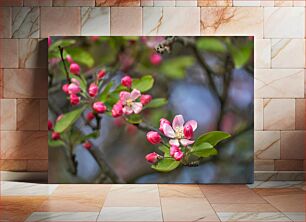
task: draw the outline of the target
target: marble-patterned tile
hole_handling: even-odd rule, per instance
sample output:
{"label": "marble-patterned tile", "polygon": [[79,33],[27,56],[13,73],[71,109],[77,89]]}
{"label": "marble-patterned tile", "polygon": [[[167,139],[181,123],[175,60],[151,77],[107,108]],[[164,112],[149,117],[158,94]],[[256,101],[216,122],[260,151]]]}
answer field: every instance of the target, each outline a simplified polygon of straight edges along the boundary
{"label": "marble-patterned tile", "polygon": [[275,170],[278,171],[303,171],[304,169],[304,161],[302,160],[289,160],[285,159],[287,160],[275,160],[274,166],[275,164]]}
{"label": "marble-patterned tile", "polygon": [[305,129],[305,104],[306,100],[304,99],[296,99],[295,102],[295,129],[297,130],[301,130]]}
{"label": "marble-patterned tile", "polygon": [[25,160],[7,160],[3,159],[1,160],[0,161],[0,170],[3,171],[15,171],[13,172],[26,171],[27,169],[27,161]]}
{"label": "marble-patterned tile", "polygon": [[85,36],[92,35],[99,35],[101,36],[110,35],[110,8],[108,7],[82,7],[81,10],[81,35]]}
{"label": "marble-patterned tile", "polygon": [[306,2],[303,0],[293,0],[293,6],[298,7],[305,7],[306,6]]}
{"label": "marble-patterned tile", "polygon": [[47,129],[48,115],[48,100],[44,99],[42,100],[40,100],[39,115],[39,129],[42,130],[47,130],[48,128]]}
{"label": "marble-patterned tile", "polygon": [[53,6],[62,6],[66,7],[77,6],[95,6],[95,0],[53,0]]}
{"label": "marble-patterned tile", "polygon": [[300,159],[304,159],[305,141],[304,142],[305,136],[306,136],[305,131],[281,131],[281,141],[280,145],[281,149],[281,159],[290,159],[295,160]]}
{"label": "marble-patterned tile", "polygon": [[259,212],[277,212],[278,210],[270,204],[268,203],[262,203],[258,204],[212,204],[212,206],[217,213],[226,212],[254,212],[252,213]]}
{"label": "marble-patterned tile", "polygon": [[304,98],[304,69],[257,69],[255,77],[255,97],[258,98]]}
{"label": "marble-patterned tile", "polygon": [[233,6],[236,7],[242,6],[249,7],[254,6],[259,7],[261,2],[260,0],[233,0]]}
{"label": "marble-patterned tile", "polygon": [[40,40],[36,39],[19,39],[19,68],[47,68],[48,66],[48,62],[47,47],[48,49],[47,41]]}
{"label": "marble-patterned tile", "polygon": [[271,40],[269,39],[256,39],[255,42],[255,67],[258,68],[270,68],[271,66]]}
{"label": "marble-patterned tile", "polygon": [[27,160],[27,171],[30,172],[47,172],[48,170],[48,160]]}
{"label": "marble-patterned tile", "polygon": [[304,172],[302,171],[256,171],[254,175],[254,179],[258,181],[282,181],[280,182],[287,181],[299,181],[299,182],[304,180]]}
{"label": "marble-patterned tile", "polygon": [[257,171],[273,171],[274,169],[274,160],[259,160],[255,159],[254,162],[254,170]]}
{"label": "marble-patterned tile", "polygon": [[176,0],[175,4],[177,5],[175,6],[189,7],[193,7],[197,6],[197,0]]}
{"label": "marble-patterned tile", "polygon": [[188,184],[182,185],[167,184],[163,185],[162,184],[158,185],[159,190],[159,194],[161,198],[169,197],[173,197],[192,198],[202,198],[204,197],[203,194],[198,186],[199,185],[186,185]]}
{"label": "marble-patterned tile", "polygon": [[157,185],[113,185],[105,200],[104,207],[159,207],[160,205],[160,201],[159,196],[158,189]]}
{"label": "marble-patterned tile", "polygon": [[266,222],[270,221],[274,221],[279,222],[284,221],[288,222],[291,221],[290,219],[283,214],[279,212],[233,212],[220,212],[222,213],[218,213],[218,215],[222,222],[225,221],[264,221]]}
{"label": "marble-patterned tile", "polygon": [[267,38],[304,38],[305,26],[305,10],[300,7],[264,7],[264,37]]}
{"label": "marble-patterned tile", "polygon": [[46,131],[0,131],[1,138],[6,138],[1,140],[1,157],[5,159],[48,159],[48,143],[47,141],[48,135]]}
{"label": "marble-patterned tile", "polygon": [[241,35],[253,35],[257,38],[261,38],[263,35],[263,8],[259,7],[201,7],[201,35],[237,35],[238,32],[240,36]]}
{"label": "marble-patterned tile", "polygon": [[4,196],[46,196],[52,194],[52,192],[56,189],[58,185],[56,184],[37,184],[31,183],[17,182],[5,181],[1,181],[1,197]]}
{"label": "marble-patterned tile", "polygon": [[272,6],[274,6],[274,0],[261,0],[261,6],[267,7]]}
{"label": "marble-patterned tile", "polygon": [[252,189],[257,188],[292,188],[302,188],[304,184],[304,182],[302,181],[256,181],[252,184],[246,185]]}
{"label": "marble-patterned tile", "polygon": [[278,131],[255,131],[254,136],[254,154],[255,159],[280,159],[280,132]]}
{"label": "marble-patterned tile", "polygon": [[23,0],[1,0],[0,3],[0,7],[16,6],[22,6],[23,4]]}
{"label": "marble-patterned tile", "polygon": [[39,111],[40,101],[37,99],[17,99],[17,130],[39,130]]}
{"label": "marble-patterned tile", "polygon": [[[143,7],[143,35],[200,35],[200,8],[194,7]],[[188,16],[192,14],[192,17]]]}
{"label": "marble-patterned tile", "polygon": [[49,36],[63,35],[72,36],[80,35],[80,8],[78,7],[42,7],[41,10],[41,27],[40,25],[41,33],[41,38],[45,38]]}
{"label": "marble-patterned tile", "polygon": [[175,6],[175,1],[177,0],[153,0],[153,3],[154,7],[171,7]]}
{"label": "marble-patterned tile", "polygon": [[1,99],[0,102],[0,129],[3,130],[16,130],[17,126],[17,119],[16,104],[16,100],[14,99]]}
{"label": "marble-patterned tile", "polygon": [[142,0],[96,0],[96,6],[114,6],[131,7],[140,6],[140,1]]}
{"label": "marble-patterned tile", "polygon": [[274,6],[277,7],[288,7],[293,6],[293,0],[274,0]]}
{"label": "marble-patterned tile", "polygon": [[12,12],[12,37],[15,38],[38,38],[39,36],[39,19],[40,15],[39,14],[39,8],[37,7],[13,7]]}
{"label": "marble-patterned tile", "polygon": [[96,221],[97,218],[99,214],[99,212],[34,212],[25,220],[28,221],[74,221],[80,221],[84,222],[88,221],[89,222]]}
{"label": "marble-patterned tile", "polygon": [[290,219],[295,222],[300,222],[305,221],[305,212],[281,212],[284,214]]}
{"label": "marble-patterned tile", "polygon": [[263,130],[263,99],[255,99],[254,102],[254,113],[255,111],[254,118],[254,129],[257,130]]}
{"label": "marble-patterned tile", "polygon": [[0,7],[0,38],[10,38],[11,36],[11,21],[12,11],[10,7]]}
{"label": "marble-patterned tile", "polygon": [[14,39],[0,39],[0,59],[1,57],[0,64],[0,68],[18,68],[18,40]]}
{"label": "marble-patterned tile", "polygon": [[232,6],[233,4],[233,0],[198,0],[198,6],[206,7],[215,6],[223,7]]}
{"label": "marble-patterned tile", "polygon": [[141,35],[142,31],[142,8],[140,7],[112,7],[111,10],[111,14],[110,25],[111,35]]}
{"label": "marble-patterned tile", "polygon": [[142,5],[140,6],[145,6],[145,7],[149,6],[153,6],[154,2],[154,0],[141,0],[140,4]]}
{"label": "marble-patterned tile", "polygon": [[98,221],[143,221],[141,222],[150,221],[150,222],[157,221],[163,221],[162,216],[161,208],[159,207],[103,207],[101,211],[97,220]]}
{"label": "marble-patterned tile", "polygon": [[6,98],[47,98],[48,80],[47,82],[48,74],[47,69],[5,69],[3,76],[4,80],[3,91],[3,96]]}
{"label": "marble-patterned tile", "polygon": [[264,99],[264,130],[287,130],[294,129],[295,127],[295,100],[293,99]]}
{"label": "marble-patterned tile", "polygon": [[25,6],[52,6],[52,0],[23,0],[24,7]]}
{"label": "marble-patterned tile", "polygon": [[[273,68],[304,68],[305,64],[305,40],[303,39],[272,39],[272,59],[271,63]],[[294,59],[287,59],[289,58],[293,58],[294,56]]]}

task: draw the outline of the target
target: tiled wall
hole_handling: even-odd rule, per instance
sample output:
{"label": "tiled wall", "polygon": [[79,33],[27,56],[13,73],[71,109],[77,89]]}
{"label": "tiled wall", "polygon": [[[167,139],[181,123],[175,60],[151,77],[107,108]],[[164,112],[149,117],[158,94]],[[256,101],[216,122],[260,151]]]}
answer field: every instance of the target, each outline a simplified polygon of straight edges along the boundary
{"label": "tiled wall", "polygon": [[42,40],[49,35],[255,35],[255,67],[255,168],[258,180],[272,175],[262,171],[290,171],[286,178],[279,174],[274,175],[274,179],[291,179],[297,179],[298,172],[303,170],[305,128],[304,121],[305,91],[304,87],[305,71],[305,0],[162,0],[27,0],[0,0],[0,48],[1,139],[1,169],[17,171],[47,171],[47,165],[47,72],[46,52],[38,53],[38,48],[46,47]]}

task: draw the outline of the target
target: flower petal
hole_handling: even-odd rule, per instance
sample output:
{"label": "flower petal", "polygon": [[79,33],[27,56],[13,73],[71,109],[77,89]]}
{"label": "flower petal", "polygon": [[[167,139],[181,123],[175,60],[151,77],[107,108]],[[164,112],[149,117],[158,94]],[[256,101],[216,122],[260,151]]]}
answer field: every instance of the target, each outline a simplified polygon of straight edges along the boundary
{"label": "flower petal", "polygon": [[167,124],[164,124],[163,127],[163,131],[166,136],[170,138],[174,138],[175,137],[175,133],[171,126]]}
{"label": "flower petal", "polygon": [[134,102],[132,105],[132,108],[135,114],[136,114],[140,113],[143,107],[142,103],[138,102]]}
{"label": "flower petal", "polygon": [[124,103],[126,102],[126,99],[127,101],[130,97],[130,93],[126,91],[121,91],[119,97],[120,97],[120,101]]}
{"label": "flower petal", "polygon": [[180,142],[183,146],[187,146],[194,143],[194,141],[186,139],[181,139]]}
{"label": "flower petal", "polygon": [[132,108],[128,106],[124,106],[123,108],[123,112],[125,115],[129,115],[133,113],[133,109]]}
{"label": "flower petal", "polygon": [[185,124],[185,126],[190,125],[191,125],[193,130],[194,132],[197,128],[197,121],[193,120],[189,120],[191,121],[187,121]]}
{"label": "flower petal", "polygon": [[132,93],[131,91],[131,98],[133,101],[140,97],[141,95],[140,91],[136,89],[133,89]]}
{"label": "flower petal", "polygon": [[170,141],[169,139],[169,143],[171,146],[175,146],[179,147],[180,145],[178,140],[176,139],[171,139]]}
{"label": "flower petal", "polygon": [[175,131],[177,128],[182,129],[184,125],[184,120],[182,115],[176,115],[173,120],[172,126]]}

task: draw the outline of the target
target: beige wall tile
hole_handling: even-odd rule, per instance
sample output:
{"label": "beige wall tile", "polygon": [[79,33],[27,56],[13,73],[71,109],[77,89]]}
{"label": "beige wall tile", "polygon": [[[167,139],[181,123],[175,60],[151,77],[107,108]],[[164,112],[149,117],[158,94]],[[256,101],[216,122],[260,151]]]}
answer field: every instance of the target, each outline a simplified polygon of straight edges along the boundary
{"label": "beige wall tile", "polygon": [[[275,68],[304,68],[305,56],[305,43],[304,39],[272,39],[272,67]],[[294,58],[295,59],[290,59],[290,58]]]}
{"label": "beige wall tile", "polygon": [[0,111],[1,116],[0,117],[0,129],[3,130],[16,130],[16,100],[14,99],[1,99],[0,102]]}
{"label": "beige wall tile", "polygon": [[108,7],[82,7],[81,10],[81,35],[85,36],[92,35],[102,35],[100,36],[106,35],[110,35],[110,8]]}
{"label": "beige wall tile", "polygon": [[141,2],[141,6],[153,6],[153,0],[141,0],[140,4]]}
{"label": "beige wall tile", "polygon": [[141,35],[142,31],[142,8],[140,7],[112,7],[111,10],[111,35]]}
{"label": "beige wall tile", "polygon": [[267,38],[303,38],[305,29],[305,9],[298,7],[265,7],[264,10],[264,37]]}
{"label": "beige wall tile", "polygon": [[176,0],[176,6],[188,7],[197,6],[197,0]]}
{"label": "beige wall tile", "polygon": [[52,6],[52,0],[23,0],[24,7],[25,6]]}
{"label": "beige wall tile", "polygon": [[0,6],[2,7],[11,6],[22,6],[23,2],[23,0],[1,0],[0,2]]}
{"label": "beige wall tile", "polygon": [[283,7],[288,6],[293,6],[293,0],[274,0],[274,6],[278,7],[285,6]]}
{"label": "beige wall tile", "polygon": [[293,0],[293,5],[297,7],[305,7],[306,6],[306,2],[303,0]]}
{"label": "beige wall tile", "polygon": [[44,38],[54,35],[80,35],[80,8],[76,7],[42,7],[41,10],[41,37]]}
{"label": "beige wall tile", "polygon": [[306,129],[305,128],[305,99],[296,99],[295,102],[295,129],[300,130]]}
{"label": "beige wall tile", "polygon": [[305,142],[304,140],[306,135],[304,131],[282,131],[281,134],[281,159],[304,159],[305,155],[304,157]]}
{"label": "beige wall tile", "polygon": [[263,99],[255,99],[254,102],[254,129],[257,130],[263,130]]}
{"label": "beige wall tile", "polygon": [[48,160],[27,160],[27,171],[37,172],[44,171],[48,171]]}
{"label": "beige wall tile", "polygon": [[47,129],[48,115],[48,100],[40,100],[40,104],[39,113],[40,111],[39,118],[39,126],[40,130],[47,130],[48,128]]}
{"label": "beige wall tile", "polygon": [[38,7],[13,7],[12,10],[12,37],[15,38],[38,38],[39,36],[39,24],[40,12]]}
{"label": "beige wall tile", "polygon": [[39,113],[40,101],[37,99],[18,99],[17,102],[17,130],[39,130]]}
{"label": "beige wall tile", "polygon": [[261,0],[261,6],[267,6],[265,7],[270,6],[274,6],[274,0]]}
{"label": "beige wall tile", "polygon": [[257,171],[273,171],[274,169],[274,160],[255,160],[254,163],[254,170]]}
{"label": "beige wall tile", "polygon": [[3,69],[0,69],[0,100],[3,96]]}
{"label": "beige wall tile", "polygon": [[0,39],[0,68],[18,68],[18,40],[12,39]]}
{"label": "beige wall tile", "polygon": [[48,143],[47,145],[48,137],[47,132],[23,131],[1,131],[1,138],[6,138],[1,140],[1,157],[5,159],[48,159]]}
{"label": "beige wall tile", "polygon": [[294,129],[295,127],[295,100],[293,99],[264,99],[264,130],[287,130]]}
{"label": "beige wall tile", "polygon": [[240,35],[253,35],[257,38],[261,38],[263,35],[263,9],[259,7],[201,7],[201,35],[210,35],[214,34],[219,35],[237,35],[238,32]]}
{"label": "beige wall tile", "polygon": [[0,10],[0,38],[10,38],[11,36],[11,8],[7,7],[1,7]]}
{"label": "beige wall tile", "polygon": [[271,160],[276,159],[280,159],[280,132],[278,131],[255,131],[254,136],[254,145],[255,159],[266,159]]}
{"label": "beige wall tile", "polygon": [[170,6],[175,6],[175,0],[153,0],[153,3],[154,7],[163,7],[168,6],[172,7]]}
{"label": "beige wall tile", "polygon": [[208,6],[218,6],[222,7],[231,6],[233,5],[233,1],[231,0],[198,0],[198,6],[203,6],[207,7]]}
{"label": "beige wall tile", "polygon": [[95,6],[95,0],[53,0],[53,6]]}
{"label": "beige wall tile", "polygon": [[[304,99],[306,96],[306,69],[304,69]],[[306,58],[305,59],[306,61]]]}
{"label": "beige wall tile", "polygon": [[278,171],[303,171],[304,169],[303,160],[275,160],[275,170]]}
{"label": "beige wall tile", "polygon": [[47,50],[48,48],[47,41],[40,40],[36,39],[20,39],[19,42],[19,67],[22,68],[47,68],[48,66],[48,59]]}
{"label": "beige wall tile", "polygon": [[255,94],[256,98],[303,98],[304,94],[304,87],[303,83],[304,77],[304,69],[257,69],[255,77]]}
{"label": "beige wall tile", "polygon": [[[165,8],[159,7],[143,7],[143,35],[187,35],[200,35],[200,24],[199,20],[200,16],[200,9],[196,7],[163,7]],[[194,15],[191,17],[190,15]]]}
{"label": "beige wall tile", "polygon": [[26,171],[27,169],[27,161],[25,160],[11,160],[7,159],[5,160],[0,160],[0,169],[3,171]]}
{"label": "beige wall tile", "polygon": [[237,7],[242,6],[255,6],[259,7],[261,3],[261,1],[259,0],[233,0],[233,6],[236,6],[234,7],[239,6]]}
{"label": "beige wall tile", "polygon": [[255,42],[255,67],[258,68],[270,68],[271,66],[271,40],[269,39],[256,39]]}
{"label": "beige wall tile", "polygon": [[47,77],[48,79],[47,69],[4,69],[4,79],[3,94],[4,98],[47,98],[47,92],[48,86]]}
{"label": "beige wall tile", "polygon": [[140,6],[140,0],[96,0],[96,6],[123,6],[127,7],[128,6]]}

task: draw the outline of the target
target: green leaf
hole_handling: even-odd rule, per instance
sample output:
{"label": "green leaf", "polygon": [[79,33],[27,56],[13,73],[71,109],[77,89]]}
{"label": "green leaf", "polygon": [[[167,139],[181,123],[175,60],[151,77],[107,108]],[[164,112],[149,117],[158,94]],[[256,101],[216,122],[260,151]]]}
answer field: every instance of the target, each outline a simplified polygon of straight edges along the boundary
{"label": "green leaf", "polygon": [[48,50],[49,50],[49,52],[53,51],[57,51],[59,52],[58,46],[65,47],[71,46],[72,45],[76,43],[76,40],[70,39],[63,39],[59,40],[51,44]]}
{"label": "green leaf", "polygon": [[202,143],[196,146],[195,144],[190,151],[190,153],[196,156],[201,157],[208,157],[212,155],[215,155],[219,152],[209,143],[206,142]]}
{"label": "green leaf", "polygon": [[133,79],[132,86],[133,89],[137,89],[142,92],[145,92],[151,89],[154,83],[154,80],[152,76],[150,75],[146,75],[144,76],[143,76],[139,79]]}
{"label": "green leaf", "polygon": [[48,146],[51,147],[57,147],[64,146],[65,145],[63,141],[59,140],[48,140]]}
{"label": "green leaf", "polygon": [[85,108],[86,107],[82,107],[82,108],[77,109],[65,114],[64,115],[56,124],[54,128],[54,131],[61,133],[71,126],[74,123],[78,120]]}
{"label": "green leaf", "polygon": [[74,61],[85,65],[89,67],[92,67],[94,64],[94,60],[90,53],[89,53],[81,48],[76,47],[74,48],[67,48],[66,50],[68,54],[72,57]]}
{"label": "green leaf", "polygon": [[112,88],[113,84],[112,80],[111,82],[108,83],[104,89],[100,96],[100,99],[99,100],[103,102],[105,102],[107,98],[111,88]]}
{"label": "green leaf", "polygon": [[99,131],[95,131],[91,133],[83,136],[81,137],[80,141],[83,142],[89,139],[97,139],[95,138],[99,137]]}
{"label": "green leaf", "polygon": [[194,58],[190,56],[181,56],[183,57],[179,57],[165,60],[162,64],[160,69],[163,74],[170,78],[179,79],[185,78],[184,77],[186,72],[186,68],[190,66],[194,63]]}
{"label": "green leaf", "polygon": [[166,105],[168,103],[167,99],[163,98],[154,98],[156,99],[152,99],[152,101],[144,107],[148,108],[156,108]]}
{"label": "green leaf", "polygon": [[160,160],[154,165],[151,166],[151,168],[161,172],[169,172],[175,169],[180,165],[180,161],[177,161],[172,158],[165,158],[161,160]]}
{"label": "green leaf", "polygon": [[239,47],[237,47],[233,45],[228,45],[229,49],[231,54],[236,68],[240,68],[244,66],[249,60],[253,51],[253,43],[251,42],[247,43],[249,44],[245,44]]}
{"label": "green leaf", "polygon": [[203,143],[208,143],[214,146],[220,142],[221,141],[230,137],[231,135],[227,133],[220,131],[214,131],[207,133],[200,136],[198,138],[194,144],[194,146],[198,146]]}
{"label": "green leaf", "polygon": [[130,114],[132,115],[125,116],[125,120],[128,122],[132,124],[138,124],[142,122],[143,120],[141,115],[137,114]]}
{"label": "green leaf", "polygon": [[170,150],[167,146],[163,145],[161,145],[160,147],[159,145],[159,150],[160,150],[164,153],[164,157],[170,157]]}
{"label": "green leaf", "polygon": [[209,51],[214,52],[225,52],[226,50],[226,46],[218,39],[214,37],[213,38],[207,37],[203,37],[205,38],[201,38],[197,41],[196,46],[201,50]]}

